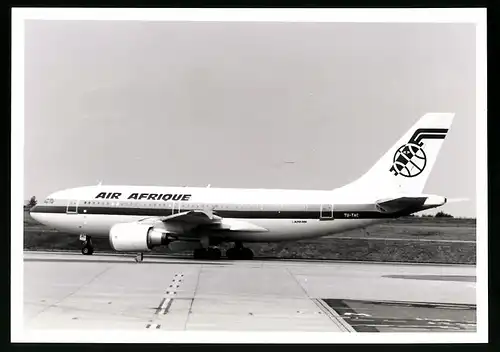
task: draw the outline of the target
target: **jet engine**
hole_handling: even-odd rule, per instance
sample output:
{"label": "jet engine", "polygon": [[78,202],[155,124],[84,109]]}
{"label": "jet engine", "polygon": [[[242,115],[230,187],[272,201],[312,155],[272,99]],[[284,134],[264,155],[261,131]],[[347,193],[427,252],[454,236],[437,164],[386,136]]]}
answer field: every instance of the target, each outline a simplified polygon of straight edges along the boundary
{"label": "jet engine", "polygon": [[171,242],[168,238],[168,233],[155,229],[152,225],[135,223],[123,223],[119,224],[115,224],[110,230],[109,239],[112,248],[117,251],[121,251],[142,252],[149,251],[154,247],[162,245],[167,245]]}

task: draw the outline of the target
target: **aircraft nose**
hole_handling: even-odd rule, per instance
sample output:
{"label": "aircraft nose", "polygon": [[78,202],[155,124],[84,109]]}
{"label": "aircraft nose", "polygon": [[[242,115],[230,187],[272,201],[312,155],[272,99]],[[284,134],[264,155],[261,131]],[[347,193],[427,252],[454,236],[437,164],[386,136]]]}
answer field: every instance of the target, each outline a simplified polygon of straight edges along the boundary
{"label": "aircraft nose", "polygon": [[38,221],[40,221],[40,215],[41,211],[40,206],[36,205],[34,207],[29,210],[29,213],[32,218]]}

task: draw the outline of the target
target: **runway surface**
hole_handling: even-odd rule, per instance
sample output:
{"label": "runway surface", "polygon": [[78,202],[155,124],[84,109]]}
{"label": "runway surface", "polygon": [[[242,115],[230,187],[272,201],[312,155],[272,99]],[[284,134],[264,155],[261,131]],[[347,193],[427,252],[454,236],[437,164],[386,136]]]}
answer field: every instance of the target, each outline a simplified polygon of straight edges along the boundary
{"label": "runway surface", "polygon": [[378,263],[276,261],[198,261],[187,259],[169,259],[159,256],[145,256],[144,263],[136,263],[130,255],[101,255],[85,256],[78,254],[39,252],[24,252],[24,325],[29,329],[151,329],[163,331],[184,330],[275,331],[339,331],[352,332],[375,331],[476,331],[475,266]]}

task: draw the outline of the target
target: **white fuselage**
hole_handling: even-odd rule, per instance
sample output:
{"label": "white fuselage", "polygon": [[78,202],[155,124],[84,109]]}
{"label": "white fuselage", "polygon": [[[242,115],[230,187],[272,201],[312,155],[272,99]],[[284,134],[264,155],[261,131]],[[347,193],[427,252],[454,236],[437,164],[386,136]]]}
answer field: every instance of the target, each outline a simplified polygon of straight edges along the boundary
{"label": "white fuselage", "polygon": [[91,186],[71,189],[55,193],[48,197],[43,204],[37,206],[31,214],[37,220],[56,229],[70,233],[107,237],[112,226],[119,223],[127,223],[153,217],[164,217],[185,211],[199,210],[219,215],[234,228],[239,226],[239,230],[209,233],[212,236],[221,237],[229,241],[264,242],[296,240],[323,236],[369,225],[387,219],[377,210],[373,199],[356,199],[351,196],[347,197],[340,189],[336,191],[311,191],[209,188],[133,186]]}

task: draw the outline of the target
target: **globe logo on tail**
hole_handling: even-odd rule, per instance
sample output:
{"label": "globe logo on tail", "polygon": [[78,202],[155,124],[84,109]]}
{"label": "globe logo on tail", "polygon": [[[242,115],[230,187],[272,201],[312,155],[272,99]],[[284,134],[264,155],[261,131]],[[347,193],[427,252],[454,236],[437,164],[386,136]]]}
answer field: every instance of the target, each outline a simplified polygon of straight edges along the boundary
{"label": "globe logo on tail", "polygon": [[395,172],[395,176],[399,174],[405,177],[414,177],[419,175],[425,168],[427,161],[426,155],[424,151],[421,146],[413,143],[408,143],[408,144],[401,146],[394,155],[393,164],[391,171]]}
{"label": "globe logo on tail", "polygon": [[394,173],[395,176],[399,175],[410,178],[420,175],[424,170],[427,164],[427,158],[424,147],[423,139],[444,139],[448,130],[446,129],[432,128],[434,129],[417,129],[408,142],[397,149],[393,158],[393,164],[389,171]]}

